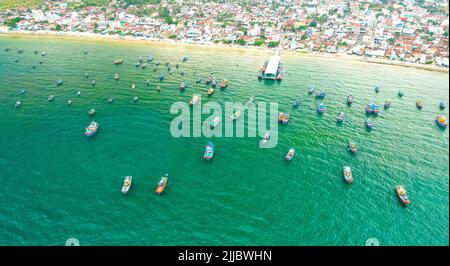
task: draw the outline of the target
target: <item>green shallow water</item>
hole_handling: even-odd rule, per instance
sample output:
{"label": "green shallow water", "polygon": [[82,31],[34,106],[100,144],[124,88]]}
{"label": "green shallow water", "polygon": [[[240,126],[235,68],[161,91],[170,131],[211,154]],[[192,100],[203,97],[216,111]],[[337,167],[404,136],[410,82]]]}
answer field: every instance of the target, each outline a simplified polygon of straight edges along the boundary
{"label": "green shallow water", "polygon": [[[145,43],[64,39],[41,37],[18,37],[1,35],[0,43],[0,245],[64,245],[67,238],[76,237],[82,245],[364,245],[368,238],[377,238],[382,245],[449,245],[449,133],[437,127],[434,121],[437,114],[448,114],[448,109],[439,111],[439,99],[449,100],[448,74],[406,68],[332,59],[313,58],[297,55],[281,55],[288,75],[281,83],[269,84],[255,80],[256,68],[271,55],[264,52],[149,44]],[[212,71],[218,80],[227,79],[231,82],[227,89],[217,92],[208,100],[244,102],[254,94],[257,101],[277,101],[281,111],[291,110],[291,119],[288,125],[279,127],[279,143],[274,149],[258,149],[258,138],[215,138],[216,156],[210,163],[201,159],[208,138],[173,138],[168,130],[173,116],[168,111],[174,101],[188,101],[194,92],[205,95],[207,88],[194,82]],[[161,92],[155,90],[160,70],[153,72],[153,64],[144,70],[133,66],[139,56],[146,58],[149,53],[162,62],[159,69],[165,71],[164,62],[178,63],[185,54],[190,59],[160,84]],[[392,107],[375,119],[376,129],[370,132],[364,127],[366,104],[372,100],[381,103],[392,98]],[[317,100],[306,92],[311,85],[325,89],[327,110],[322,117],[316,113]],[[413,203],[407,209],[399,203],[394,190],[396,184],[404,184]],[[153,192],[160,176],[169,173],[169,185],[163,195],[158,197]],[[90,139],[83,135],[84,128],[92,119],[100,123],[99,133]],[[350,186],[344,184],[341,171],[343,164],[352,166],[355,182]],[[121,196],[120,189],[125,175],[134,175],[133,186],[127,196]],[[361,152],[354,157],[345,149],[349,138],[357,143]],[[297,152],[292,162],[286,163],[283,157],[292,145]],[[336,125],[336,115],[343,110],[349,119],[342,125]],[[291,103],[298,97],[303,101],[300,110],[292,110]],[[347,94],[353,94],[355,101],[351,108],[344,103]],[[414,102],[419,98],[424,99],[424,109],[418,112]],[[181,80],[187,80],[190,86],[184,93],[178,87]],[[112,63],[117,56],[124,59],[124,65],[114,67]],[[86,115],[89,108],[97,109],[94,119]],[[45,57],[32,53],[35,49],[48,52]],[[117,99],[111,104],[105,102],[109,94]],[[397,97],[398,87],[406,93],[402,99]],[[55,80],[64,79],[64,86],[56,87]],[[14,109],[14,102],[22,100],[22,108]],[[53,103],[46,101],[49,94],[56,95]],[[25,95],[17,94],[20,87],[28,89]],[[380,85],[381,92],[377,95],[372,88]],[[118,82],[113,79],[116,72],[122,77]],[[130,101],[134,95],[141,99],[136,103]],[[41,58],[45,63],[33,69]],[[74,95],[78,89],[83,93],[79,98]],[[143,83],[147,78],[152,84],[148,87]],[[98,82],[95,86],[90,85],[91,78]],[[84,72],[89,72],[90,78],[84,79]],[[68,99],[74,100],[71,106],[66,105]],[[136,82],[136,91],[129,89]]]}

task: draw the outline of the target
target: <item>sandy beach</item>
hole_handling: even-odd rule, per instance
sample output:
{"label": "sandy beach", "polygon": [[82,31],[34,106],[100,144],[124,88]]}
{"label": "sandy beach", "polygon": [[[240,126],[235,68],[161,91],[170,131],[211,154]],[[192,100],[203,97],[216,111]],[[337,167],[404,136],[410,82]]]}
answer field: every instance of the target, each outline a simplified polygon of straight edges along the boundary
{"label": "sandy beach", "polygon": [[[178,41],[167,39],[156,39],[143,38],[132,36],[104,35],[86,32],[66,32],[44,31],[11,31],[4,28],[0,28],[0,35],[19,36],[23,35],[32,36],[43,36],[64,38],[77,39],[101,40],[114,41],[145,42],[161,45],[178,45],[194,47],[211,48],[224,48],[228,49],[264,52],[269,54],[274,52],[273,48],[249,46],[218,44],[210,42]],[[282,53],[286,55],[298,55],[311,57],[340,59],[387,65],[395,66],[408,67],[432,71],[436,71],[444,73],[449,73],[449,68],[439,67],[435,65],[430,65],[390,60],[386,59],[372,58],[342,53],[337,54],[302,51],[282,50]]]}

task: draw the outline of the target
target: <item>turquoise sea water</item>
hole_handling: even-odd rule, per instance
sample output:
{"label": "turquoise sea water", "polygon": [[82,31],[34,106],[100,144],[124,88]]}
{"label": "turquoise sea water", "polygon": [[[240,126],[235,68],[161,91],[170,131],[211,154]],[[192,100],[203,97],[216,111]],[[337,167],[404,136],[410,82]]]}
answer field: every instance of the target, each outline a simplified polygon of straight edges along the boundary
{"label": "turquoise sea water", "polygon": [[[364,245],[368,238],[377,238],[381,245],[449,245],[449,132],[439,128],[434,121],[437,114],[448,114],[448,109],[438,110],[439,99],[449,100],[448,74],[415,69],[350,61],[282,54],[282,60],[288,73],[281,83],[258,82],[255,75],[258,67],[271,55],[267,52],[177,46],[130,42],[81,40],[42,37],[20,37],[0,35],[0,245],[64,245],[67,238],[77,238],[81,245]],[[274,149],[258,149],[259,138],[215,138],[216,153],[213,161],[205,162],[202,157],[208,138],[172,138],[169,127],[174,116],[168,111],[174,101],[189,101],[193,93],[202,93],[204,101],[245,101],[254,94],[257,101],[278,102],[281,111],[292,111],[289,125],[279,127],[279,143]],[[366,105],[373,100],[381,104],[388,98],[392,99],[392,107],[373,120],[376,128],[369,133],[364,126]],[[206,99],[207,86],[194,83],[198,78],[205,78],[212,71],[218,80],[229,79],[229,87]],[[320,117],[315,110],[319,101],[307,93],[311,84],[326,91],[326,113]],[[396,184],[404,184],[413,203],[406,208],[401,205],[395,194]],[[162,64],[155,73],[153,63],[144,70],[133,65],[141,55],[144,59],[150,54]],[[161,197],[154,194],[156,184],[164,173],[169,173],[169,185]],[[355,184],[346,185],[342,176],[342,165],[351,165]],[[101,128],[93,138],[83,136],[84,129],[94,119]],[[128,195],[123,196],[120,191],[125,175],[134,176],[133,185]],[[360,153],[353,157],[347,150],[348,139],[356,142]],[[180,63],[180,68],[170,76],[164,66],[165,62]],[[293,162],[287,163],[283,158],[291,146],[297,148]],[[338,125],[335,118],[343,110],[348,118],[344,125]],[[188,80],[189,86],[184,93],[177,89],[181,80]],[[354,95],[354,104],[349,108],[344,102],[348,94]],[[416,110],[415,100],[424,99],[423,111]],[[291,105],[297,97],[303,101],[297,111]],[[120,57],[124,59],[124,65],[114,66],[113,60]],[[45,57],[33,53],[34,49],[48,52]],[[167,78],[161,83],[157,80],[161,70]],[[91,108],[98,110],[93,118],[86,113]],[[109,105],[106,100],[111,94],[117,99]],[[399,87],[406,95],[402,98],[396,97]],[[55,80],[64,79],[63,86],[56,86]],[[20,88],[28,89],[24,96],[17,93]],[[181,63],[183,54],[189,57],[188,63]],[[54,102],[47,102],[50,94],[56,95]],[[376,84],[382,89],[377,95],[373,89]],[[23,105],[17,109],[13,106],[19,99]],[[115,72],[120,73],[120,81],[114,81]],[[160,94],[154,89],[158,84],[162,87]],[[131,101],[135,95],[141,99],[135,103]],[[150,79],[150,87],[144,84],[145,79]],[[132,82],[137,85],[134,91],[130,89]],[[82,93],[80,97],[74,95],[79,89]],[[97,83],[94,87],[90,83],[93,78]]]}

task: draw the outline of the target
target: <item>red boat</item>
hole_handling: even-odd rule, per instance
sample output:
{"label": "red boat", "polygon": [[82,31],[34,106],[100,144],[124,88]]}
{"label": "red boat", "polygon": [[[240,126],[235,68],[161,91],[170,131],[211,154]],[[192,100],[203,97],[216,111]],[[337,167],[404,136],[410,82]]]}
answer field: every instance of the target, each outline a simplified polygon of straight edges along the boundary
{"label": "red boat", "polygon": [[155,191],[156,194],[160,195],[165,190],[167,183],[168,179],[168,175],[167,174],[163,177],[161,177],[161,179]]}

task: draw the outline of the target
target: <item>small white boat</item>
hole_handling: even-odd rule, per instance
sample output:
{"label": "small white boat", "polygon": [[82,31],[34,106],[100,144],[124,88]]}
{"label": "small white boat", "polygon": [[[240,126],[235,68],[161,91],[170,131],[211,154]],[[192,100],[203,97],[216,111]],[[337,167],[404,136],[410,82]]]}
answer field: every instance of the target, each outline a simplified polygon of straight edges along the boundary
{"label": "small white boat", "polygon": [[241,112],[238,110],[239,111],[235,111],[230,117],[232,120],[236,120],[241,116]]}
{"label": "small white boat", "polygon": [[15,108],[17,108],[21,106],[21,102],[19,101],[18,100],[15,104]]}
{"label": "small white boat", "polygon": [[287,161],[291,161],[295,153],[295,149],[294,148],[290,148],[290,149],[285,157],[285,158]]}
{"label": "small white boat", "polygon": [[127,194],[132,184],[132,176],[126,176],[122,187],[122,190],[121,190],[123,194]]}
{"label": "small white boat", "polygon": [[353,182],[353,178],[351,168],[348,166],[344,166],[343,168],[343,172],[344,178],[347,183],[351,183]]}
{"label": "small white boat", "polygon": [[72,104],[72,100],[68,100],[67,104],[70,105]]}
{"label": "small white boat", "polygon": [[266,133],[265,134],[263,138],[260,142],[261,145],[264,145],[269,141],[270,137],[270,133],[268,132]]}
{"label": "small white boat", "polygon": [[211,128],[215,128],[218,124],[219,125],[221,121],[221,117],[217,116],[211,121],[210,126]]}
{"label": "small white boat", "polygon": [[81,96],[81,91],[77,91],[76,95],[79,96]]}
{"label": "small white boat", "polygon": [[190,106],[197,104],[199,102],[200,98],[199,96],[194,94],[190,102],[189,103]]}
{"label": "small white boat", "polygon": [[49,95],[48,100],[50,102],[54,100],[54,95]]}
{"label": "small white boat", "polygon": [[136,96],[134,97],[133,98],[133,102],[136,102],[140,99]]}
{"label": "small white boat", "polygon": [[93,108],[88,111],[88,115],[92,116],[93,115],[96,113],[96,110]]}
{"label": "small white boat", "polygon": [[135,89],[136,87],[136,85],[134,84],[132,84],[131,89]]}

